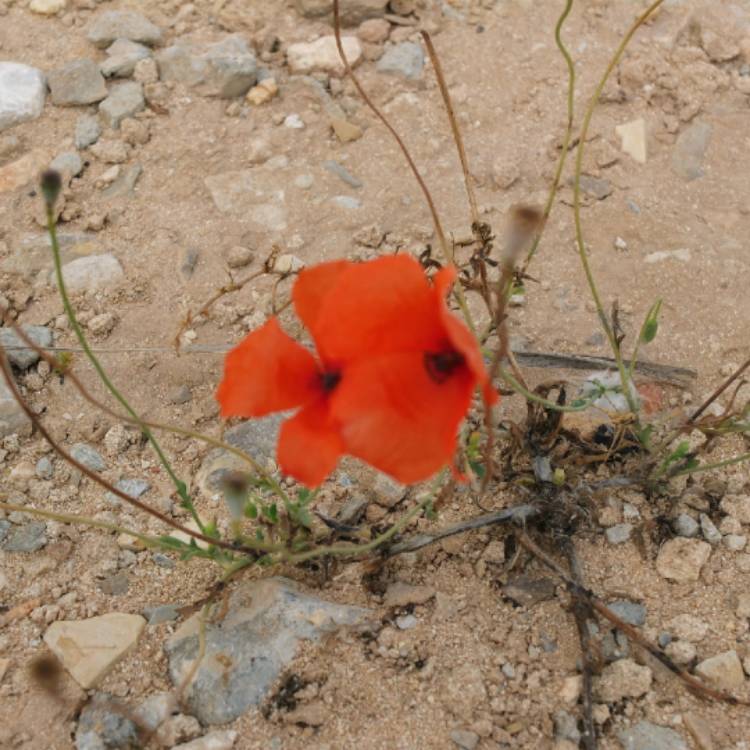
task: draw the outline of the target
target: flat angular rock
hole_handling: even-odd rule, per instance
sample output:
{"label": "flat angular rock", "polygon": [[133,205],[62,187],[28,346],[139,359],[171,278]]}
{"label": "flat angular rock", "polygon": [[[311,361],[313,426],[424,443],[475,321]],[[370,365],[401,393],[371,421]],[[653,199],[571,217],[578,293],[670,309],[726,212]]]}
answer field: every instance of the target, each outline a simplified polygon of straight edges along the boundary
{"label": "flat angular rock", "polygon": [[142,84],[130,80],[130,82],[122,83],[114,87],[109,95],[99,104],[99,111],[107,125],[114,129],[118,129],[122,120],[132,116],[145,108],[145,102]]}
{"label": "flat angular rock", "polygon": [[[291,72],[295,74],[302,74],[320,71],[341,75],[346,71],[338,51],[334,35],[327,35],[309,43],[298,43],[290,45],[287,50],[287,61]],[[347,60],[352,68],[362,59],[362,48],[358,38],[351,36],[344,36],[341,41]]]}
{"label": "flat angular rock", "polygon": [[0,62],[0,132],[20,123],[35,119],[40,116],[43,110],[46,96],[46,84],[44,74],[39,70],[30,66],[14,62]]}
{"label": "flat angular rock", "polygon": [[[284,668],[295,656],[297,645],[301,640],[317,641],[344,626],[367,627],[371,614],[370,610],[327,602],[303,591],[292,581],[277,577],[242,585],[231,594],[220,623],[208,625],[206,631],[206,652],[185,699],[191,713],[205,724],[221,724],[231,722],[252,706],[259,704]],[[198,635],[199,619],[197,615],[189,619],[166,643],[170,676],[174,685],[180,685],[192,667],[198,651]]]}
{"label": "flat angular rock", "polygon": [[3,379],[0,382],[0,437],[4,437],[16,433],[24,433],[28,431],[30,427],[30,421]]}
{"label": "flat angular rock", "polygon": [[48,164],[48,156],[40,150],[34,150],[0,168],[0,194],[13,191],[37,181],[39,174]]}
{"label": "flat angular rock", "polygon": [[622,730],[617,733],[618,738],[624,750],[688,750],[688,746],[684,739],[672,729],[660,726],[647,721],[642,721],[627,729]]}
{"label": "flat angular rock", "polygon": [[127,710],[124,705],[122,710],[118,710],[117,702],[112,697],[105,693],[97,693],[81,712],[79,719],[75,737],[77,750],[96,750],[107,748],[123,748],[136,747],[138,743],[138,729],[135,724],[128,716]]}
{"label": "flat angular rock", "polygon": [[93,60],[87,59],[72,60],[65,65],[50,72],[47,79],[53,104],[60,106],[77,106],[99,102],[107,96],[106,84],[97,64]]}
{"label": "flat angular rock", "polygon": [[[366,20],[382,16],[386,11],[388,0],[350,0],[345,3],[341,3],[340,18],[342,25],[349,26],[355,26]],[[323,19],[332,21],[331,0],[295,0],[295,7],[298,13],[307,18]]]}
{"label": "flat angular rock", "polygon": [[698,179],[704,175],[703,161],[711,139],[712,131],[712,126],[708,123],[701,121],[695,121],[680,133],[675,144],[672,156],[672,168],[675,174],[687,181]]}
{"label": "flat angular rock", "polygon": [[101,74],[106,78],[117,77],[127,77],[133,74],[136,65],[138,61],[149,58],[151,54],[150,50],[144,45],[125,39],[119,39],[107,48],[107,58],[100,65]]}
{"label": "flat angular rock", "polygon": [[145,625],[145,620],[141,616],[121,613],[112,613],[79,621],[59,621],[52,623],[45,633],[44,641],[80,686],[87,689],[95,686],[118,661],[133,650]]}
{"label": "flat angular rock", "polygon": [[87,39],[98,47],[105,48],[120,38],[152,46],[159,44],[162,39],[162,30],[140,13],[129,11],[107,11],[94,18],[87,30]]}
{"label": "flat angular rock", "polygon": [[594,694],[598,701],[606,703],[612,703],[628,697],[635,698],[642,696],[650,689],[652,678],[652,672],[648,667],[639,665],[631,659],[619,659],[606,667],[594,681]]}
{"label": "flat angular rock", "polygon": [[84,257],[71,261],[63,266],[63,279],[68,290],[74,292],[96,290],[115,285],[124,279],[124,273],[122,267],[117,259],[111,253]]}
{"label": "flat angular rock", "polygon": [[647,133],[645,119],[639,118],[615,127],[616,134],[621,138],[621,150],[632,158],[637,162],[643,164],[647,162]]}
{"label": "flat angular rock", "polygon": [[425,60],[424,53],[420,45],[413,42],[402,42],[388,47],[377,63],[376,68],[379,72],[398,75],[409,80],[415,80],[421,78],[423,72]]}
{"label": "flat angular rock", "polygon": [[224,98],[233,98],[244,95],[257,82],[257,64],[255,56],[245,40],[241,36],[232,35],[219,42],[209,44],[181,41],[159,52],[156,57],[162,80],[178,82],[195,89],[200,95]]}
{"label": "flat angular rock", "polygon": [[389,607],[401,607],[412,605],[424,604],[435,596],[435,590],[427,586],[416,586],[401,582],[396,582],[389,585],[384,600],[384,606]]}
{"label": "flat angular rock", "polygon": [[730,650],[704,660],[697,665],[695,669],[696,674],[723,690],[731,691],[742,686],[745,680],[742,665],[736,651]]}
{"label": "flat angular rock", "polygon": [[46,523],[41,521],[34,521],[25,524],[11,527],[8,532],[1,546],[7,552],[20,552],[29,553],[37,551],[46,545],[47,541],[46,534]]}
{"label": "flat angular rock", "polygon": [[664,577],[679,582],[689,582],[698,580],[702,566],[707,562],[712,549],[708,543],[700,540],[680,537],[668,541],[660,548],[656,562],[657,571]]}
{"label": "flat angular rock", "polygon": [[[27,369],[38,362],[40,355],[34,350],[26,346],[20,337],[10,328],[2,327],[0,331],[0,343],[7,353],[8,361],[14,366],[22,370]],[[25,334],[36,344],[40,347],[50,347],[53,343],[53,332],[45,326],[25,325],[21,327]]]}

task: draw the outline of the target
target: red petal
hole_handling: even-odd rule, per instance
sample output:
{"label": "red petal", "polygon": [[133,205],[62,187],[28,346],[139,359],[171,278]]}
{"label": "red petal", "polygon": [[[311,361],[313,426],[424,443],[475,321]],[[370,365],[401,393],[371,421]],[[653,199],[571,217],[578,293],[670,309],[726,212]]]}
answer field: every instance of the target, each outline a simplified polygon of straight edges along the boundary
{"label": "red petal", "polygon": [[364,356],[403,351],[423,351],[434,349],[444,336],[439,318],[435,313],[432,290],[419,263],[409,255],[383,257],[363,264],[352,264],[341,273],[320,307],[319,315],[312,331],[319,353],[324,362],[340,366]]}
{"label": "red petal", "polygon": [[426,479],[452,460],[459,426],[469,407],[475,383],[473,375],[466,367],[457,368],[444,382],[438,383],[428,374],[422,351],[376,357],[352,365],[346,370],[341,382],[331,397],[331,413],[340,424],[346,451],[404,483],[412,483]]}
{"label": "red petal", "polygon": [[335,424],[330,418],[326,401],[321,398],[299,411],[295,416],[283,423],[280,432],[277,454],[278,461],[283,472],[310,487],[318,486],[332,472],[344,450],[343,441]]}
{"label": "red petal", "polygon": [[342,273],[355,264],[348,261],[335,261],[320,264],[300,272],[292,290],[292,296],[297,314],[300,319],[312,334],[316,329],[318,318],[322,307],[327,298],[333,291]]}
{"label": "red petal", "polygon": [[467,365],[474,375],[482,390],[485,402],[489,405],[496,403],[499,398],[498,394],[491,384],[481,351],[476,338],[466,326],[451,312],[446,303],[445,299],[456,277],[456,271],[454,267],[446,267],[437,273],[434,280],[434,289],[437,296],[437,301],[439,312],[444,328],[453,347],[463,355]]}
{"label": "red petal", "polygon": [[236,347],[227,354],[224,365],[224,377],[218,388],[217,396],[223,417],[234,416],[249,417],[258,416],[303,405],[319,395],[318,367],[312,354],[283,332],[276,319],[272,318],[262,327],[252,332]]}

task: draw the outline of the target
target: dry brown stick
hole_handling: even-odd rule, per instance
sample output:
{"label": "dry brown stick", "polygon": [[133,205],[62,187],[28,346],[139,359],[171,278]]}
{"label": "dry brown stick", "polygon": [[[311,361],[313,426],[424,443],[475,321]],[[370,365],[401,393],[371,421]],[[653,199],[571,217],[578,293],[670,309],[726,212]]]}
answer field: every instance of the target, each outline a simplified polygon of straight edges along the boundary
{"label": "dry brown stick", "polygon": [[393,545],[384,551],[384,557],[390,557],[408,552],[413,552],[449,537],[487,526],[511,522],[522,524],[537,515],[540,511],[536,505],[524,504],[482,515],[460,522],[431,533],[419,534]]}
{"label": "dry brown stick", "polygon": [[689,418],[687,422],[688,425],[692,424],[718,397],[750,367],[750,358],[734,371],[734,373],[717,388],[709,397]]}
{"label": "dry brown stick", "polygon": [[212,538],[200,532],[188,528],[170,518],[154,508],[132,497],[106,480],[77,460],[60,446],[45,427],[39,418],[23,397],[15,382],[2,346],[0,346],[0,368],[8,388],[33,425],[60,457],[87,477],[127,503],[156,518],[172,528],[198,540],[235,552],[239,551],[253,553],[252,549],[239,545]]}
{"label": "dry brown stick", "polygon": [[[593,611],[591,605],[585,598],[573,595],[572,610],[578,632],[582,657],[582,680],[583,730],[582,739],[586,750],[597,750],[596,730],[593,715],[593,673],[596,666],[591,647],[591,636],[587,621],[593,619]],[[578,558],[572,538],[566,537],[564,546],[568,557],[572,578],[579,586],[583,587],[584,576],[582,567]]]}
{"label": "dry brown stick", "polygon": [[572,593],[584,597],[595,611],[610,622],[631,640],[646,651],[682,681],[692,691],[700,697],[728,703],[734,705],[750,706],[750,701],[738,698],[728,693],[709,687],[674,663],[663,651],[651,643],[633,626],[621,619],[590,590],[576,583],[558,563],[533,542],[526,532],[521,531],[517,537],[519,543],[557,574]]}

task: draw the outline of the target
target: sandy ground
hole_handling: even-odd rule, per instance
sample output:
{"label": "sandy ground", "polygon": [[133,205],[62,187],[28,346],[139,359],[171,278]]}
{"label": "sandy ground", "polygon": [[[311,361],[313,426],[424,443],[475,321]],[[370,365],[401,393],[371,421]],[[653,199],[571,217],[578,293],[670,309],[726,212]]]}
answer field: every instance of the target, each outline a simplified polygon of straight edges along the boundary
{"label": "sandy ground", "polygon": [[[364,136],[340,144],[313,83],[290,75],[283,56],[287,45],[331,32],[324,22],[302,18],[285,2],[197,2],[175,22],[179,2],[72,2],[57,18],[33,14],[24,2],[0,1],[0,57],[50,70],[74,58],[104,59],[85,37],[85,26],[102,9],[135,8],[165,30],[165,44],[188,32],[204,37],[238,31],[259,50],[274,35],[280,47],[262,63],[276,76],[281,92],[258,108],[206,97],[177,84],[135,119],[148,127],[149,141],[134,146],[124,166],[140,163],[144,169],[133,193],[108,202],[96,182],[110,165],[85,152],[86,168],[67,190],[65,232],[90,231],[96,247],[114,253],[126,272],[118,288],[78,296],[75,304],[85,322],[105,312],[114,315],[113,328],[92,337],[107,368],[142,414],[218,434],[214,392],[222,370],[218,353],[174,353],[171,344],[188,311],[198,309],[221,284],[257,269],[274,245],[308,263],[342,257],[371,257],[376,251],[357,242],[373,224],[386,240],[378,252],[421,249],[434,238],[428,211],[395,145],[346,80],[319,78]],[[593,119],[584,170],[612,189],[604,199],[586,198],[583,219],[593,269],[606,305],[618,298],[625,331],[633,335],[654,298],[664,298],[660,333],[645,353],[650,360],[697,369],[698,379],[688,392],[670,391],[671,406],[699,400],[748,355],[750,256],[750,84],[750,2],[715,3],[717,16],[700,15],[698,1],[667,2],[657,18],[639,31]],[[376,608],[385,619],[376,642],[346,636],[304,650],[289,670],[315,686],[305,694],[326,708],[322,727],[300,727],[252,710],[229,727],[240,733],[235,748],[454,748],[451,732],[460,728],[478,737],[478,748],[570,748],[555,734],[554,717],[561,709],[577,715],[581,707],[566,702],[565,680],[577,674],[578,637],[563,594],[531,606],[517,606],[500,594],[508,566],[484,564],[485,549],[505,532],[478,532],[389,563],[382,577],[433,587],[439,597],[414,608],[416,628],[400,631],[355,567],[337,567],[324,583],[317,574],[293,569],[280,571],[316,589],[323,598]],[[565,69],[553,43],[557,2],[456,2],[446,16],[432,2],[418,2],[418,16],[434,37],[463,130],[483,218],[499,230],[513,203],[544,203],[565,122]],[[41,638],[49,622],[115,611],[138,613],[149,603],[198,600],[216,579],[215,569],[199,561],[162,569],[144,554],[130,570],[127,595],[107,595],[99,588],[100,576],[117,569],[120,552],[112,534],[49,523],[47,547],[29,554],[0,551],[0,603],[6,608],[37,599],[34,611],[0,629],[0,744],[10,748],[71,748],[75,722],[68,709],[30,684],[25,665],[44,648]],[[627,598],[647,606],[646,634],[655,639],[675,616],[689,612],[708,624],[707,635],[696,644],[696,661],[730,650],[750,658],[748,619],[736,613],[738,597],[750,588],[749,556],[717,545],[697,582],[671,583],[658,574],[654,563],[660,540],[652,519],[664,510],[636,492],[620,492],[596,500],[619,509],[627,501],[639,510],[638,532],[627,544],[609,545],[597,524],[577,541],[589,586],[606,599]],[[532,350],[606,355],[574,246],[570,186],[562,187],[531,274],[525,305],[512,309],[509,331]],[[363,85],[397,127],[427,179],[447,230],[465,236],[470,218],[448,124],[430,66],[414,81],[378,72],[373,61],[358,67]],[[643,719],[674,729],[690,748],[747,748],[750,726],[747,709],[700,701],[652,664],[655,680],[645,695],[601,705],[601,748],[618,748],[617,732]],[[137,441],[113,456],[101,442],[114,420],[93,410],[72,388],[41,368],[18,377],[33,404],[62,443],[89,442],[107,456],[106,477],[145,476],[153,485],[147,499],[170,496],[171,488],[149,451]],[[24,323],[52,326],[60,344],[73,343],[54,287],[9,271],[7,265],[24,237],[40,233],[37,198],[28,187],[0,193],[0,290]],[[112,511],[101,490],[84,480],[78,486],[62,464],[44,482],[18,471],[50,452],[37,435],[4,440],[0,465],[6,494],[39,507],[109,517],[150,528],[128,511]],[[622,0],[577,2],[564,31],[577,71],[576,124],[601,72],[641,4]],[[266,192],[282,191],[287,226],[273,231],[242,215],[218,212],[203,178],[250,168]],[[170,686],[161,647],[174,624],[147,627],[136,651],[120,662],[99,687],[131,704]],[[262,321],[271,308],[271,280],[264,278],[218,304],[210,319],[192,327],[191,346],[222,348]],[[31,150],[52,157],[71,149],[76,118],[97,107],[56,107],[48,101],[42,117],[5,132],[20,139],[12,154],[0,155],[0,168]],[[712,128],[699,179],[687,181],[672,169],[677,138],[698,121]],[[649,155],[642,165],[623,153],[614,127],[638,118],[646,120]],[[168,437],[164,441],[183,476],[194,476],[205,450],[191,441]],[[748,470],[740,465],[720,474],[723,492],[750,493]],[[440,524],[478,512],[463,494],[442,512]],[[229,269],[227,255],[236,245],[252,249],[255,260],[245,269]],[[705,50],[718,38],[738,47],[736,56],[716,60]],[[356,189],[322,167],[334,159],[362,182]],[[510,487],[500,487],[487,504],[499,507],[524,499]],[[697,716],[706,721],[713,744],[697,744],[692,727]],[[549,576],[538,564],[520,557],[514,573]],[[97,382],[76,354],[75,371],[99,394]],[[334,511],[347,494],[334,486],[327,496]],[[405,41],[412,29],[393,24],[390,39]],[[523,415],[515,397],[503,405],[506,415]],[[355,197],[359,208],[342,207],[335,196]],[[305,125],[297,130],[282,123],[295,113]],[[184,271],[186,257],[198,258],[192,273]],[[748,678],[735,693],[750,698]]]}

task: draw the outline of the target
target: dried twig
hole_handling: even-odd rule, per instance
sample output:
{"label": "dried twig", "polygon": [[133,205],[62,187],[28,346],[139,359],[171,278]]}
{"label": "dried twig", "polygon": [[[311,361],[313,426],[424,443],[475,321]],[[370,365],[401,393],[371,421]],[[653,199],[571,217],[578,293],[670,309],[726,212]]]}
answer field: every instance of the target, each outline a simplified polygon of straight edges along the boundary
{"label": "dried twig", "polygon": [[688,419],[687,425],[693,424],[710,405],[733,383],[750,367],[750,357],[728,377],[700,406]]}

